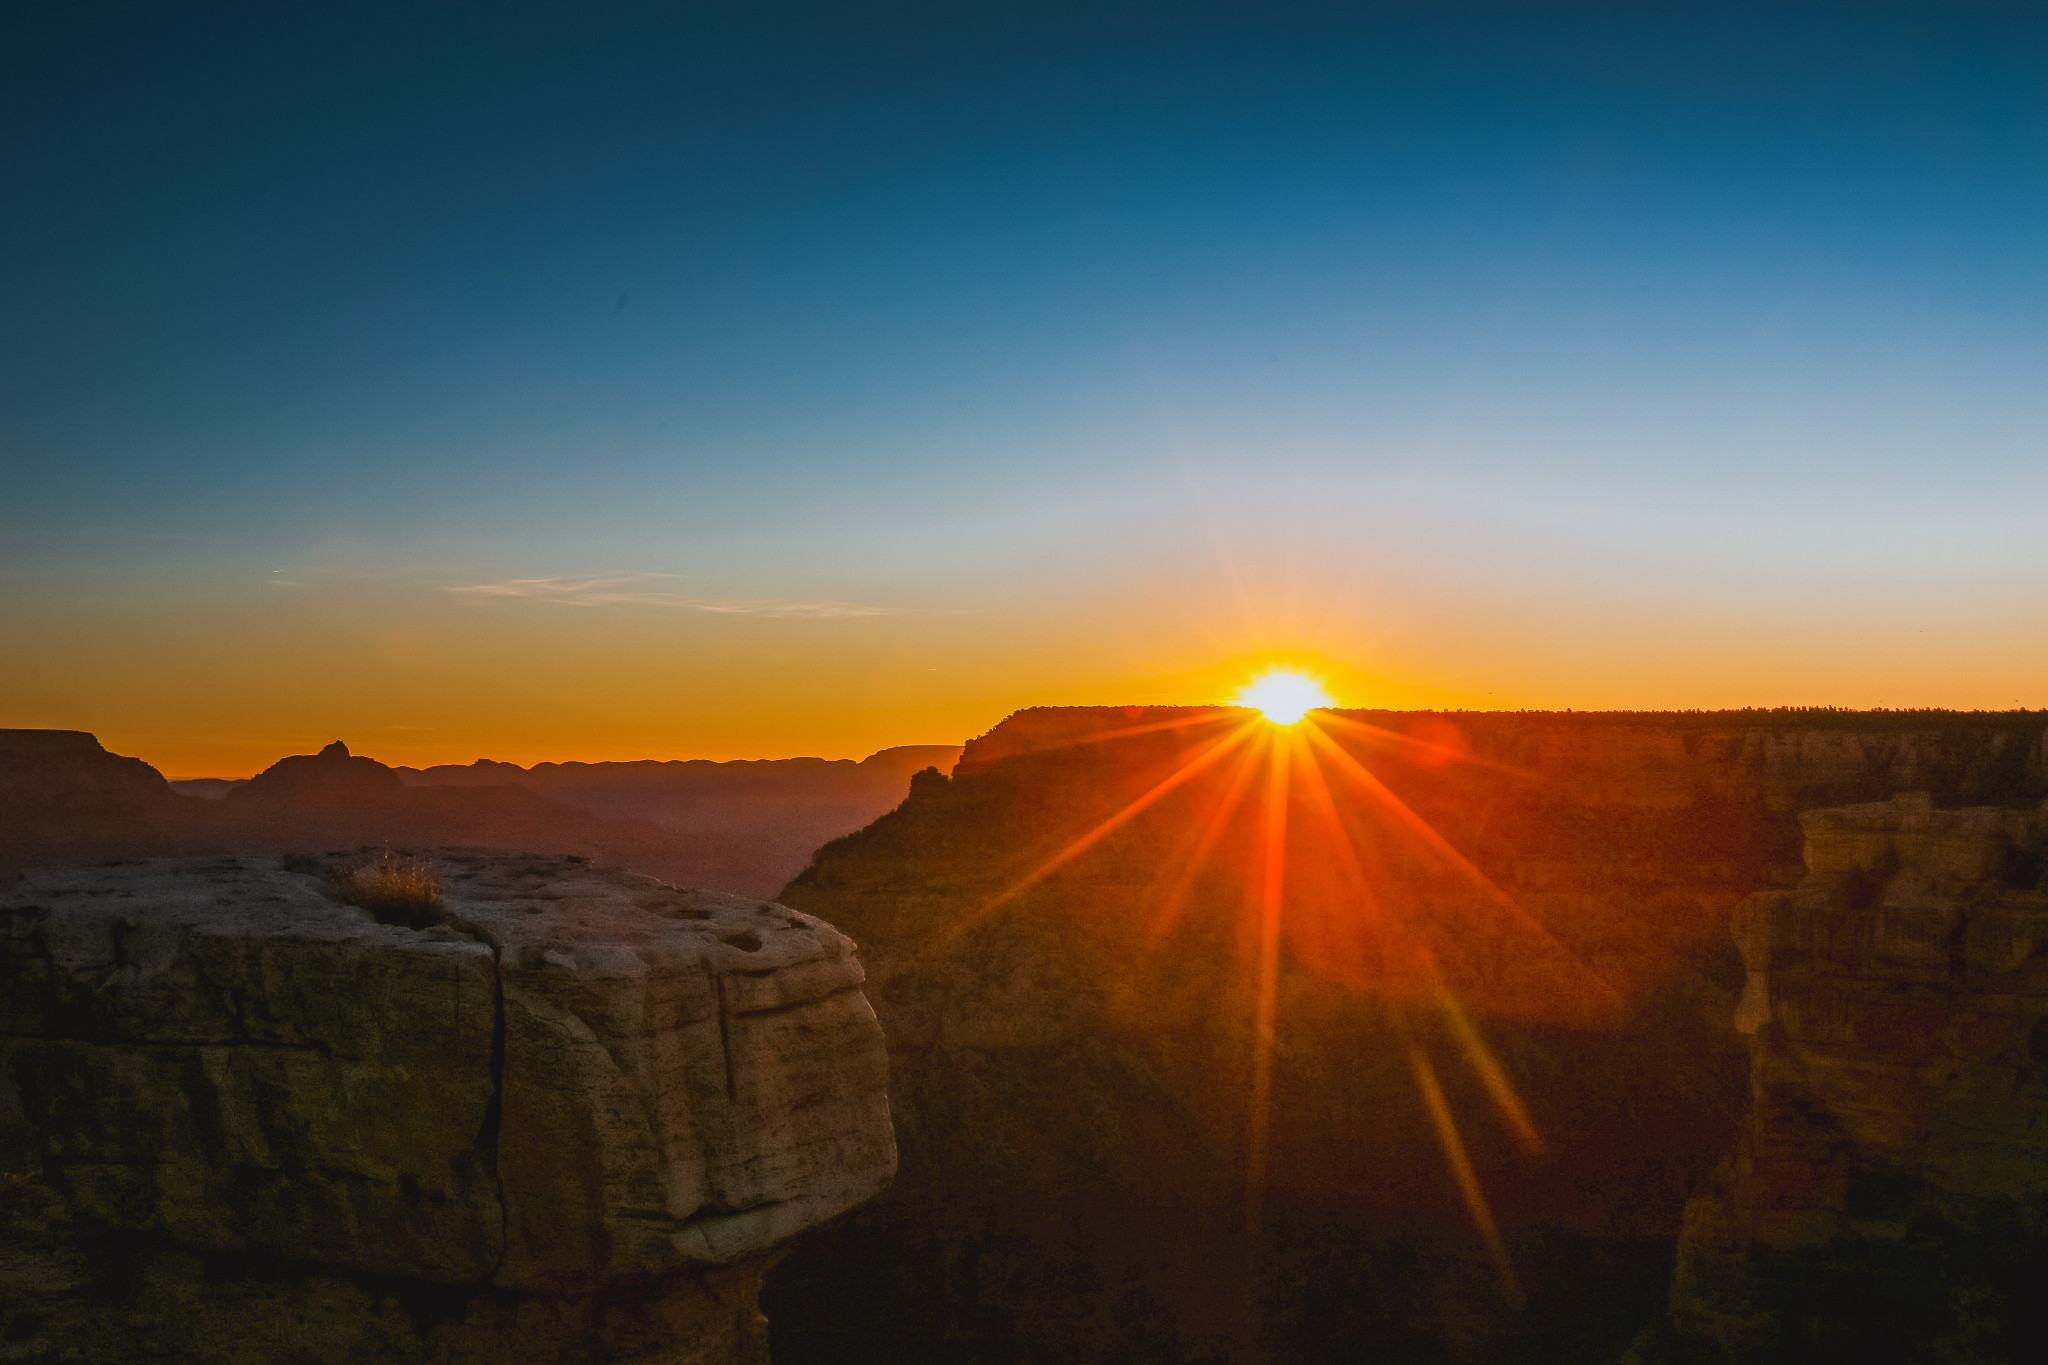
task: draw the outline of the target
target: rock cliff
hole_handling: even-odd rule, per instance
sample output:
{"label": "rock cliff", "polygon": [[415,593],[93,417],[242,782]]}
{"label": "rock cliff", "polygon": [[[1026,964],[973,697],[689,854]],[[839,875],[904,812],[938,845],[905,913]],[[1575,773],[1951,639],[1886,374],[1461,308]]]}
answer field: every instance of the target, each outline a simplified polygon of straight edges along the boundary
{"label": "rock cliff", "polygon": [[424,911],[376,914],[344,901],[330,877],[236,858],[31,872],[0,903],[0,1019],[11,1120],[0,1294],[10,1359],[735,1362],[766,1359],[755,1298],[763,1269],[788,1238],[875,1195],[895,1170],[883,1045],[851,943],[822,922],[775,904],[679,890],[577,859],[444,850],[426,855],[445,889]]}
{"label": "rock cliff", "polygon": [[2048,825],[2048,807],[1937,810],[1925,794],[1804,814],[1806,876],[1796,889],[1756,894],[1732,925],[1748,974],[1735,1024],[1751,1039],[1751,1104],[1734,1153],[1685,1215],[1668,1350],[1682,1358],[1752,1362],[1839,1359],[2002,1361],[2036,1357],[2048,1338],[2036,1280],[2048,1252]]}
{"label": "rock cliff", "polygon": [[[821,852],[783,898],[859,937],[888,1037],[905,1168],[889,1195],[795,1251],[768,1288],[785,1365],[875,1348],[900,1361],[1009,1356],[1076,1360],[1333,1359],[1369,1347],[1386,1359],[1502,1361],[1610,1358],[1664,1309],[1683,1208],[1736,1139],[1748,1105],[1748,1048],[1729,1025],[1744,979],[1728,924],[1753,892],[1793,887],[1801,875],[1798,811],[1924,788],[1946,805],[2048,795],[2047,716],[1921,713],[1483,714],[1333,713],[1323,729],[1386,793],[1378,797],[1322,748],[1318,779],[1295,767],[1270,1045],[1261,1044],[1256,984],[1267,779],[1223,759],[1181,775],[1245,714],[1216,708],[1068,709],[1023,711],[969,745],[951,778],[925,773],[900,809]],[[1432,958],[1459,1011],[1342,937],[1363,921]],[[1465,1203],[1441,1127],[1447,1115],[1523,1294],[1504,1288]],[[1535,1142],[1502,1112],[1494,1081],[1520,1096]],[[1438,853],[1424,830],[1464,857],[1500,897]],[[1339,826],[1355,851],[1350,873],[1329,847]]]}

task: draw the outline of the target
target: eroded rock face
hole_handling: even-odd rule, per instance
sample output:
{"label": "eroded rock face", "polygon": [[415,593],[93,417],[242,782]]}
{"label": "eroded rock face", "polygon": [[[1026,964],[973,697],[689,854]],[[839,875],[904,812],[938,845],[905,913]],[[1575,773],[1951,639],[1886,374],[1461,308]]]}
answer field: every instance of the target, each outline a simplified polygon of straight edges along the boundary
{"label": "eroded rock face", "polygon": [[314,1315],[386,1315],[393,1282],[441,1297],[433,1324],[351,1330],[356,1359],[557,1358],[567,1334],[607,1321],[615,1359],[734,1360],[754,1321],[753,1296],[765,1260],[785,1239],[874,1195],[895,1170],[883,1048],[851,942],[820,921],[773,904],[690,891],[569,858],[442,850],[430,855],[447,893],[424,930],[378,922],[318,875],[233,859],[32,872],[1,901],[0,980],[6,1059],[40,1179],[17,1180],[16,1243],[26,1246],[30,1335],[58,1330],[107,1267],[79,1248],[106,1236],[144,1253],[149,1273],[123,1279],[137,1320],[174,1321],[165,1293],[212,1336],[268,1341],[299,1291],[191,1270],[192,1255],[295,1268]]}
{"label": "eroded rock face", "polygon": [[1808,875],[1796,889],[1754,895],[1732,925],[1749,977],[1735,1023],[1751,1037],[1753,1103],[1737,1149],[1710,1189],[1688,1207],[1674,1298],[1675,1332],[1697,1356],[1746,1361],[1840,1357],[2010,1360],[2047,1327],[2030,1283],[2048,1246],[2048,953],[2048,888],[2041,877],[2048,848],[2048,808],[1938,810],[1920,794],[1803,815]]}

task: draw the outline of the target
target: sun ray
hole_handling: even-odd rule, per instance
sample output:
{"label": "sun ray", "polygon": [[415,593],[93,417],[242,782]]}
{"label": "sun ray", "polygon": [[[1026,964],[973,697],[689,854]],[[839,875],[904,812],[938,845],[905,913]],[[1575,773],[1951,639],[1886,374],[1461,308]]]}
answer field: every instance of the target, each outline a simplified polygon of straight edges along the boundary
{"label": "sun ray", "polygon": [[1351,732],[1368,741],[1409,750],[1429,761],[1437,763],[1454,762],[1482,767],[1501,773],[1534,781],[1537,775],[1531,771],[1472,753],[1468,750],[1443,744],[1334,713],[1326,713],[1321,719],[1322,724],[1331,729]]}
{"label": "sun ray", "polygon": [[1246,1208],[1247,1235],[1255,1244],[1260,1227],[1270,1131],[1273,1054],[1277,1008],[1279,945],[1285,884],[1290,762],[1297,740],[1291,733],[1277,732],[1272,736],[1263,823],[1263,848],[1253,1045],[1254,1051],[1249,1143],[1247,1157]]}
{"label": "sun ray", "polygon": [[[1354,925],[1361,927],[1368,918],[1377,934],[1380,970],[1376,983],[1385,987],[1389,955],[1393,950],[1373,887],[1373,881],[1349,832],[1343,824],[1325,776],[1311,754],[1311,761],[1301,765],[1301,781],[1308,793],[1310,808],[1324,832],[1326,843],[1342,863],[1352,893],[1365,913],[1357,918]],[[1366,972],[1361,945],[1354,939],[1352,946],[1360,951],[1348,964],[1325,960],[1324,969],[1356,989],[1367,989],[1376,981]],[[1347,982],[1342,968],[1347,966],[1354,970]]]}
{"label": "sun ray", "polygon": [[1426,963],[1434,984],[1438,1006],[1449,1025],[1452,1036],[1495,1103],[1519,1145],[1531,1156],[1543,1155],[1547,1147],[1527,1108],[1467,1013],[1435,968],[1432,960]]}
{"label": "sun ray", "polygon": [[1158,721],[1101,731],[1093,731],[1047,748],[1051,749],[1073,748],[1170,730],[1244,723],[1221,708],[1205,708],[1209,713]]}
{"label": "sun ray", "polygon": [[1254,733],[1251,724],[1241,724],[1229,732],[1210,741],[1144,793],[1039,864],[1036,868],[969,914],[961,916],[939,942],[948,943],[1039,882],[1084,853],[1171,792],[1200,773]]}
{"label": "sun ray", "polygon": [[[1526,1107],[1494,1055],[1445,980],[1426,946],[1410,943],[1404,955],[1428,986],[1428,992],[1446,1018],[1453,1038],[1494,1101],[1519,1145],[1531,1155],[1541,1155],[1546,1146]],[[1342,858],[1347,874],[1355,880],[1363,901],[1371,905],[1370,880],[1317,763],[1303,764],[1303,776],[1329,844]],[[1382,959],[1395,948],[1382,938]]]}
{"label": "sun ray", "polygon": [[1307,737],[1402,827],[1485,892],[1492,901],[1511,915],[1516,922],[1558,953],[1580,983],[1592,991],[1601,1006],[1611,1010],[1621,1004],[1620,992],[1580,959],[1549,930],[1394,793],[1380,779],[1318,727],[1308,727]]}
{"label": "sun ray", "polygon": [[1197,877],[1230,825],[1231,820],[1242,801],[1257,770],[1258,749],[1248,746],[1238,756],[1223,794],[1190,850],[1172,889],[1163,900],[1148,929],[1147,945],[1156,945],[1186,911]]}
{"label": "sun ray", "polygon": [[1474,1223],[1496,1267],[1505,1296],[1518,1307],[1523,1301],[1523,1292],[1495,1220],[1432,1064],[1404,1025],[1402,1029],[1410,1065],[1450,1167]]}

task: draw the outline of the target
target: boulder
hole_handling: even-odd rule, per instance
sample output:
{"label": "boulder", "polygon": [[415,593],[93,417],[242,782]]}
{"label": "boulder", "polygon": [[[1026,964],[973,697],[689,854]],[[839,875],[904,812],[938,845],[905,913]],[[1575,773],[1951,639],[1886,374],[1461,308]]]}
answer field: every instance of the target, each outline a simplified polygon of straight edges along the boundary
{"label": "boulder", "polygon": [[[79,1282],[29,1314],[50,1332],[115,1269],[84,1247],[144,1248],[150,1273],[120,1275],[134,1321],[186,1321],[213,1341],[265,1342],[294,1300],[266,1279],[262,1292],[226,1293],[220,1274],[186,1274],[190,1257],[296,1268],[321,1313],[378,1317],[407,1283],[454,1306],[404,1332],[341,1331],[356,1359],[549,1358],[549,1324],[611,1323],[615,1359],[740,1359],[761,1271],[783,1241],[881,1191],[895,1171],[884,1051],[852,943],[819,920],[770,903],[684,890],[578,859],[442,849],[420,856],[442,885],[438,902],[380,918],[344,900],[331,876],[351,859],[169,861],[29,873],[0,902],[0,1039],[43,1210],[8,1266],[42,1266],[23,1283]],[[149,1286],[189,1282],[200,1288],[158,1303]],[[731,1349],[701,1339],[730,1328]]]}

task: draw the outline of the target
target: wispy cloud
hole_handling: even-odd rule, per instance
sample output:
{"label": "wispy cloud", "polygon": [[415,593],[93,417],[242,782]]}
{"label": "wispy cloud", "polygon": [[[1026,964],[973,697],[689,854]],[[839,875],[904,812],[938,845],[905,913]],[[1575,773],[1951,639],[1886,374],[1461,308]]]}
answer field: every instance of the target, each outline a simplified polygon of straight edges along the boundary
{"label": "wispy cloud", "polygon": [[719,614],[787,618],[844,618],[932,614],[924,610],[826,600],[803,600],[779,598],[718,598],[689,596],[655,586],[658,582],[675,580],[675,574],[627,573],[605,576],[528,578],[450,587],[446,591],[475,600],[526,599],[577,607],[644,606]]}

